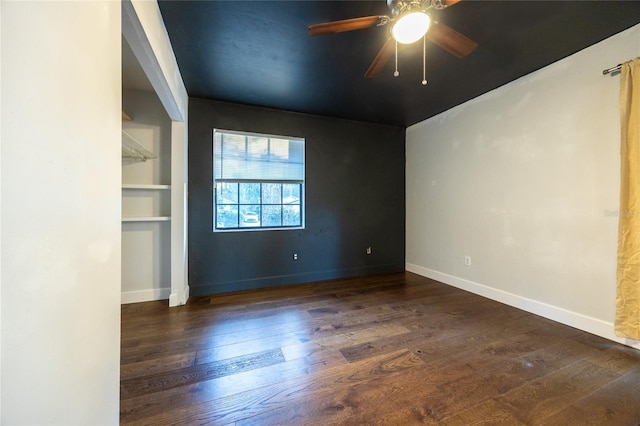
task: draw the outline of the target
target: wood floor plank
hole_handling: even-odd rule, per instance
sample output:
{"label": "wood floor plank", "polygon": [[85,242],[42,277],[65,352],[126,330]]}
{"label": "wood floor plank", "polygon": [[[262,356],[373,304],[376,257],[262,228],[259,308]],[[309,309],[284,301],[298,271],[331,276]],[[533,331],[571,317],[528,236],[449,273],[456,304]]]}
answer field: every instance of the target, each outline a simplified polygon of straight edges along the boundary
{"label": "wood floor plank", "polygon": [[290,358],[298,356],[297,354],[325,348],[343,348],[377,340],[384,337],[409,333],[407,328],[398,324],[380,324],[382,325],[344,333],[327,336],[323,338],[293,345],[283,346],[282,350],[286,357]]}
{"label": "wood floor plank", "polygon": [[[409,393],[415,396],[420,394],[431,388],[430,384],[421,382],[425,372],[432,367],[421,365],[369,381],[345,387],[336,387],[299,396],[297,407],[286,406],[240,421],[236,424],[246,425],[277,424],[297,424],[301,425],[314,424],[412,424],[407,422],[393,423],[380,423],[379,420],[398,410],[395,403],[399,395]],[[458,377],[461,372],[456,372],[451,369],[437,369],[442,378],[451,375]]]}
{"label": "wood floor plank", "polygon": [[[148,343],[140,344],[133,347],[126,347],[121,349],[121,362],[125,364],[148,359],[154,357],[163,357],[193,351],[203,355],[205,350],[231,346],[240,344],[245,345],[255,341],[258,346],[260,341],[270,340],[297,341],[302,338],[309,340],[314,333],[317,326],[307,321],[293,321],[289,323],[284,323],[271,325],[267,324],[264,328],[250,328],[246,330],[233,330],[229,332],[223,330],[213,333],[204,329],[192,334],[187,333],[183,336],[177,337],[166,336],[163,344],[162,336],[151,337]],[[263,350],[274,348],[274,346],[261,348]]]}
{"label": "wood floor plank", "polygon": [[495,399],[490,399],[474,406],[469,409],[443,420],[441,424],[445,426],[488,426],[493,425],[516,426],[525,426],[530,424],[520,421],[510,407],[505,406]]}
{"label": "wood floor plank", "polygon": [[167,374],[158,374],[142,377],[138,377],[121,381],[121,400],[144,394],[152,393],[190,384],[226,376],[285,362],[284,357],[280,349],[275,349],[231,358],[179,369]]}
{"label": "wood floor plank", "polygon": [[[233,344],[237,342],[245,343],[255,338],[263,339],[287,333],[300,333],[299,338],[311,340],[313,336],[323,331],[333,331],[340,328],[355,328],[363,324],[367,326],[408,316],[411,314],[386,307],[362,308],[356,311],[345,309],[343,313],[334,315],[330,324],[326,324],[322,321],[310,321],[303,315],[302,319],[289,313],[257,319],[251,318],[229,324],[229,321],[218,323],[212,327],[204,327],[186,331],[182,330],[172,333],[164,333],[153,336],[148,336],[142,341],[130,341],[122,346],[122,362],[127,363],[149,358],[153,353],[157,356],[167,356],[173,353],[199,349],[204,347],[213,348]],[[196,339],[203,335],[207,339]],[[328,325],[330,330],[322,329]],[[306,331],[307,336],[301,335]],[[173,344],[167,346],[168,341]]]}
{"label": "wood floor plank", "polygon": [[340,322],[339,325],[331,324],[325,327],[310,327],[307,332],[291,333],[242,342],[237,344],[218,346],[213,346],[208,349],[198,351],[196,357],[196,364],[208,362],[212,360],[237,356],[251,350],[266,350],[280,347],[286,359],[292,359],[297,352],[313,352],[327,348],[350,344],[368,339],[394,334],[407,333],[408,329],[401,325],[390,322],[386,317],[376,322],[380,324],[373,327],[371,323],[357,321],[351,322]]}
{"label": "wood floor plank", "polygon": [[337,367],[320,374],[310,375],[301,379],[286,380],[272,385],[258,388],[221,398],[217,398],[201,403],[206,406],[205,412],[196,416],[190,414],[188,409],[184,408],[165,412],[139,422],[121,418],[121,423],[162,425],[173,424],[173,419],[179,418],[199,424],[236,421],[257,415],[263,412],[281,408],[296,401],[299,396],[315,392],[349,386],[369,381],[381,376],[390,374],[403,369],[409,369],[422,363],[419,359],[405,349],[372,359],[368,359],[351,368]]}
{"label": "wood floor plank", "polygon": [[[381,424],[411,424],[418,421],[423,424],[436,423],[441,419],[434,417],[434,413],[428,410],[424,402],[436,398],[431,394],[438,392],[438,385],[452,382],[463,377],[473,377],[493,363],[495,368],[502,368],[504,364],[497,364],[502,360],[534,352],[535,347],[526,347],[506,338],[478,348],[469,348],[464,352],[423,365],[410,370],[402,371],[395,375],[383,377],[362,385],[355,385],[341,391],[333,390],[330,395],[315,395],[299,399],[303,407],[310,407],[304,412],[297,408],[287,407],[248,419],[238,424],[334,424],[368,424],[385,419]],[[347,419],[342,418],[348,414],[351,418]]]}
{"label": "wood floor plank", "polygon": [[591,350],[587,356],[589,360],[595,364],[602,366],[617,372],[620,374],[624,374],[640,366],[640,351],[624,346],[615,343],[596,336],[585,333],[573,340],[575,340],[589,346]]}
{"label": "wood floor plank", "polygon": [[267,368],[261,368],[175,388],[152,394],[148,394],[121,400],[121,423],[129,423],[138,420],[143,423],[143,419],[151,417],[163,411],[184,408],[191,406],[200,406],[214,400],[245,392],[258,388],[275,385],[285,380],[302,379],[308,375],[332,369],[341,365],[345,365],[346,361],[336,349],[328,349],[308,356],[283,363],[276,364]]}
{"label": "wood floor plank", "polygon": [[192,298],[187,305],[169,309],[164,301],[122,306],[121,392],[120,417],[123,425],[353,425],[468,424],[547,425],[640,425],[640,351],[583,332],[412,273],[399,273],[360,277]]}
{"label": "wood floor plank", "polygon": [[152,358],[135,363],[120,364],[120,378],[121,382],[138,377],[147,376],[155,374],[164,373],[192,366],[195,364],[196,356],[196,352],[188,352],[164,357]]}
{"label": "wood floor plank", "polygon": [[298,302],[275,306],[263,306],[253,305],[221,308],[217,307],[213,308],[209,304],[195,306],[191,304],[177,307],[167,311],[166,305],[163,312],[156,313],[151,316],[145,315],[138,317],[131,315],[123,316],[123,341],[149,336],[205,327],[212,327],[214,332],[218,329],[226,330],[233,326],[241,326],[245,324],[249,327],[255,323],[259,325],[262,320],[265,324],[290,321],[292,313],[298,316],[306,316],[305,309],[332,305],[338,302],[338,297],[329,295],[327,296],[309,296],[305,298],[301,298]]}
{"label": "wood floor plank", "polygon": [[341,351],[347,360],[353,361],[381,353],[397,347],[406,347],[411,349],[426,361],[446,357],[453,353],[458,353],[469,347],[491,342],[505,336],[513,336],[527,331],[536,329],[539,325],[534,317],[530,321],[514,320],[510,314],[503,315],[499,312],[495,312],[491,315],[480,314],[476,317],[469,318],[461,316],[452,316],[446,313],[433,315],[414,331],[409,333],[380,339],[374,342],[369,342],[341,349]]}
{"label": "wood floor plank", "polygon": [[511,411],[517,413],[517,417],[524,423],[531,424],[535,420],[540,421],[566,408],[585,396],[590,394],[595,390],[605,386],[617,379],[619,375],[603,367],[582,360],[537,379],[531,381],[516,389],[505,394],[498,398],[501,403],[511,408]]}
{"label": "wood floor plank", "polygon": [[328,331],[321,328],[325,325],[320,323],[293,321],[290,325],[283,321],[276,323],[267,322],[261,330],[251,319],[246,330],[234,327],[228,330],[223,326],[214,332],[208,329],[200,329],[201,335],[186,336],[178,340],[167,337],[165,343],[156,341],[153,345],[147,344],[134,348],[123,348],[122,363],[136,362],[142,359],[164,356],[169,353],[191,349],[197,351],[196,363],[210,362],[214,359],[227,358],[258,350],[266,350],[276,348],[284,344],[293,344],[312,339],[315,336]]}
{"label": "wood floor plank", "polygon": [[[557,360],[551,356],[545,356],[529,349],[510,351],[498,350],[490,356],[488,348],[497,348],[512,345],[508,339],[479,347],[468,347],[464,352],[429,362],[422,367],[403,373],[403,377],[387,378],[379,386],[387,391],[379,403],[359,404],[366,408],[353,417],[355,422],[365,424],[376,418],[383,418],[398,422],[407,420],[427,424],[437,423],[507,390],[518,386],[524,382],[543,375],[557,366]],[[369,401],[378,397],[375,391],[369,389],[358,389],[358,395],[362,401]]]}
{"label": "wood floor plank", "polygon": [[636,426],[640,424],[640,368],[636,368],[614,381],[581,399],[565,409],[545,419],[537,420],[533,423],[538,425],[549,424],[576,425],[601,425]]}
{"label": "wood floor plank", "polygon": [[307,319],[291,318],[288,320],[283,320],[277,323],[264,322],[262,326],[258,320],[253,323],[248,323],[246,328],[242,327],[229,327],[225,326],[211,327],[207,329],[181,330],[180,332],[168,333],[162,335],[150,336],[143,341],[131,343],[122,347],[123,353],[133,353],[137,350],[160,345],[168,341],[177,344],[182,344],[182,342],[196,341],[205,346],[220,346],[232,344],[244,341],[295,332],[304,331],[310,328],[310,326]]}

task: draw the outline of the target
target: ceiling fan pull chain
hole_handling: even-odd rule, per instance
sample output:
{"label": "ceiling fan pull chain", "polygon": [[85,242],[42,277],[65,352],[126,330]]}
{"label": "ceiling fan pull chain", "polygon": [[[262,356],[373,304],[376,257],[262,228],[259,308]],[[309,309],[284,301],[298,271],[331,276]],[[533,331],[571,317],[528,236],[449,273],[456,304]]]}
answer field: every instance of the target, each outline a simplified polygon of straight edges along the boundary
{"label": "ceiling fan pull chain", "polygon": [[398,43],[396,40],[395,45],[395,66],[394,77],[395,77],[399,76],[398,65]]}
{"label": "ceiling fan pull chain", "polygon": [[426,36],[423,36],[423,76],[422,85],[427,85],[426,74]]}

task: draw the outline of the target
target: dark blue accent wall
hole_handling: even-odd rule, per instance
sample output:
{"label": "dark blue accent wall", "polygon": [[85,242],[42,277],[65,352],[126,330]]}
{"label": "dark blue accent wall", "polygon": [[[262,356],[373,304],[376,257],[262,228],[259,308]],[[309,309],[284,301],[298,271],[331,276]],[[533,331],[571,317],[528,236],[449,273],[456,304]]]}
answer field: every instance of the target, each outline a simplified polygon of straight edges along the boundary
{"label": "dark blue accent wall", "polygon": [[[380,273],[403,271],[405,264],[405,128],[323,117],[194,98],[189,103],[188,173],[189,177],[188,219],[190,295],[198,295]],[[279,135],[304,137],[306,141],[306,228],[299,230],[280,230],[237,232],[213,232],[212,152],[213,128]],[[365,249],[372,246],[372,255],[367,255]],[[293,253],[298,253],[298,260],[293,260]]]}

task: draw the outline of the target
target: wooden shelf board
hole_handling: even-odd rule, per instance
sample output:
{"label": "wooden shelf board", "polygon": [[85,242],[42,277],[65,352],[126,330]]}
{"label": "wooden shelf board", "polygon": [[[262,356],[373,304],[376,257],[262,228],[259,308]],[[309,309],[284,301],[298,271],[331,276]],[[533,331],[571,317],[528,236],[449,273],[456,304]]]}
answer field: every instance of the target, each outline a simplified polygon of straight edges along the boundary
{"label": "wooden shelf board", "polygon": [[171,189],[171,185],[151,184],[122,184],[122,189],[131,189],[152,190],[164,190]]}
{"label": "wooden shelf board", "polygon": [[157,216],[153,217],[124,217],[122,218],[122,222],[157,222],[170,221],[171,218],[168,216]]}

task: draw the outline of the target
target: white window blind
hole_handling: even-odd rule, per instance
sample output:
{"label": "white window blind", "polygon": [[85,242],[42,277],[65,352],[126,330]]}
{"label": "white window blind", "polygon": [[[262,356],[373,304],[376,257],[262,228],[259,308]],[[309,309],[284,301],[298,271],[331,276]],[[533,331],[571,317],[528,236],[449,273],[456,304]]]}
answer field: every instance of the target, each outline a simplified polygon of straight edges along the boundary
{"label": "white window blind", "polygon": [[286,138],[279,136],[270,137],[268,136],[219,130],[215,129],[214,134],[214,179],[219,182],[232,181],[281,182],[300,183],[304,182],[304,139]]}

